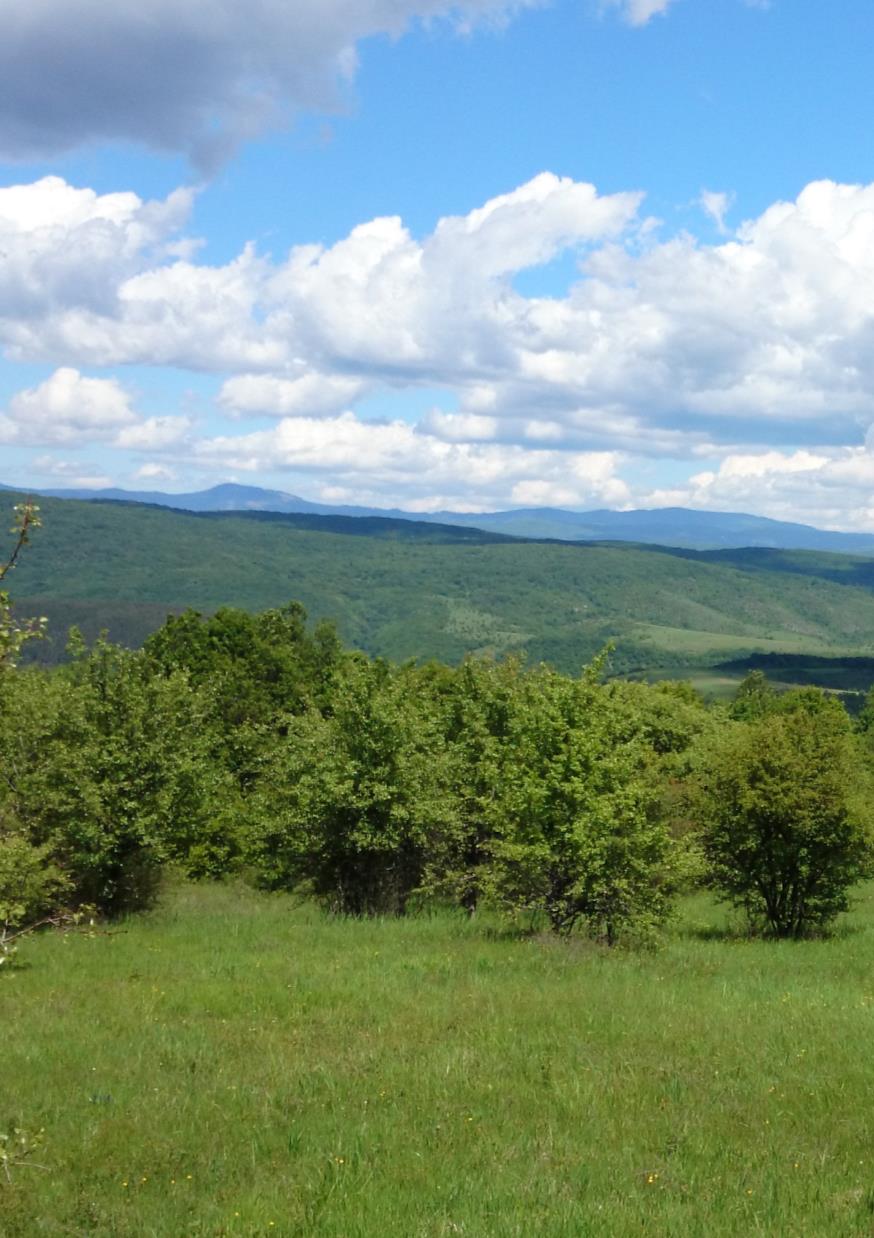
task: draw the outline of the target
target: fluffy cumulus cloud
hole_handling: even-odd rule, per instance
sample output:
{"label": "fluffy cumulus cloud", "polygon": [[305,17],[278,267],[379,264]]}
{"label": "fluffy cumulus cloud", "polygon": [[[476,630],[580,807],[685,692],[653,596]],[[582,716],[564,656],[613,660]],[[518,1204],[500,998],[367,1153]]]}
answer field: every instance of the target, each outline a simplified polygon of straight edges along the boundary
{"label": "fluffy cumulus cloud", "polygon": [[415,20],[447,19],[463,27],[482,20],[499,20],[538,0],[309,0],[143,0],[0,0],[0,158],[29,158],[57,153],[87,143],[133,139],[155,149],[187,152],[200,167],[211,168],[242,140],[304,108],[329,109],[337,104],[339,89],[355,75],[357,42],[372,35],[399,36]]}
{"label": "fluffy cumulus cloud", "polygon": [[152,452],[178,449],[189,444],[193,425],[191,418],[184,416],[156,416],[143,419],[120,430],[114,441],[114,445],[123,449],[141,452]]}
{"label": "fluffy cumulus cloud", "polygon": [[326,375],[308,371],[295,378],[285,378],[268,375],[251,374],[235,376],[224,383],[219,396],[219,404],[232,416],[329,416],[341,411],[364,394],[368,385],[364,380],[338,375]]}
{"label": "fluffy cumulus cloud", "polygon": [[400,420],[380,423],[368,422],[348,412],[333,418],[286,418],[270,429],[243,435],[200,440],[194,453],[201,466],[218,472],[244,470],[261,473],[280,468],[315,484],[321,494],[376,495],[403,495],[405,505],[421,511],[463,505],[475,494],[477,506],[542,503],[602,503],[619,506],[629,500],[629,490],[616,475],[617,454],[531,450],[517,445],[446,441]]}
{"label": "fluffy cumulus cloud", "polygon": [[77,370],[65,367],[58,370],[40,386],[20,392],[13,397],[6,412],[0,415],[0,442],[28,445],[74,444],[114,438],[118,432],[136,421],[127,393],[116,380],[85,378]]}
{"label": "fluffy cumulus cloud", "polygon": [[[0,340],[14,359],[48,359],[67,354],[95,364],[145,363],[271,374],[285,383],[253,393],[242,385],[229,388],[226,402],[250,411],[269,396],[280,405],[310,390],[318,403],[340,375],[360,382],[428,380],[453,372],[469,381],[512,370],[529,303],[513,292],[512,277],[521,270],[547,262],[568,248],[595,244],[622,234],[635,220],[641,196],[633,192],[599,196],[592,186],[546,174],[462,217],[444,218],[422,242],[413,238],[398,217],[365,222],[331,247],[298,245],[283,262],[270,262],[250,247],[221,268],[196,263],[190,255],[160,262],[157,251],[185,244],[174,236],[184,204],[174,195],[164,203],[146,205],[130,194],[124,225],[100,235],[108,247],[91,260],[87,252],[88,233],[80,237],[74,190],[54,180],[31,187],[64,203],[67,215],[35,239],[22,279],[0,264]],[[32,244],[19,217],[6,207],[6,197],[19,191],[0,189],[0,221],[9,218],[0,243],[22,252]],[[62,285],[57,276],[71,252],[82,271]],[[143,216],[160,222],[154,233],[128,235]],[[287,382],[305,379],[293,392]]]}
{"label": "fluffy cumulus cloud", "polygon": [[12,397],[5,411],[0,411],[0,443],[19,446],[61,446],[74,450],[90,444],[101,443],[136,452],[147,452],[178,448],[189,440],[192,424],[191,419],[183,416],[141,418],[133,408],[131,395],[117,379],[86,377],[72,367],[61,367],[39,385],[19,392]]}
{"label": "fluffy cumulus cloud", "polygon": [[[248,434],[237,424],[198,448],[186,419],[155,418],[112,427],[117,442],[140,452],[185,451],[197,459],[291,470],[300,458],[315,470],[315,446],[332,469],[331,442],[366,463],[366,439],[379,446],[382,475],[396,502],[409,478],[426,469],[448,479],[450,465],[488,502],[533,494],[536,480],[586,503],[596,492],[578,488],[578,461],[649,455],[696,461],[764,459],[758,483],[786,495],[804,473],[766,464],[804,450],[824,462],[816,485],[850,466],[874,418],[874,186],[816,182],[709,245],[684,234],[668,236],[646,216],[638,192],[599,195],[593,186],[545,173],[461,216],[443,218],[425,237],[416,237],[395,216],[365,222],[331,245],[300,245],[273,259],[250,247],[224,266],[201,263],[183,231],[191,201],[185,193],[149,204],[130,194],[97,195],[53,179],[0,192],[0,342],[11,359],[74,367],[149,364],[208,371],[222,379],[217,409],[230,420],[276,418],[277,426]],[[372,425],[348,413],[361,399],[437,388],[449,394],[414,427]],[[22,441],[23,428],[69,425],[45,391],[10,402],[0,426],[5,441]],[[574,253],[578,270],[563,293],[527,296],[515,286],[518,273]],[[705,506],[740,484],[737,464],[700,472],[695,492]],[[704,199],[724,228],[727,194]],[[396,473],[385,464],[400,441],[406,465]],[[442,479],[428,493],[452,490]]]}
{"label": "fluffy cumulus cloud", "polygon": [[125,280],[138,274],[144,267],[188,252],[194,247],[177,236],[189,214],[192,198],[190,191],[180,189],[161,202],[143,202],[135,193],[125,192],[100,195],[87,188],[75,188],[54,175],[34,183],[0,188],[0,337],[13,346],[17,326],[28,340],[56,312],[75,307],[79,313],[91,315],[94,322],[113,321],[120,312],[118,297]]}
{"label": "fluffy cumulus cloud", "polygon": [[874,453],[868,445],[815,451],[800,449],[791,452],[769,451],[726,455],[714,469],[695,473],[687,483],[672,489],[661,489],[642,496],[641,502],[655,506],[677,505],[716,510],[752,510],[776,519],[799,520],[822,527],[847,528],[868,532],[874,531]]}
{"label": "fluffy cumulus cloud", "polygon": [[724,457],[717,467],[693,474],[689,481],[675,488],[654,490],[640,496],[641,504],[656,506],[689,506],[717,511],[752,511],[779,520],[797,520],[829,529],[845,529],[874,532],[874,453],[869,443],[862,446],[786,452],[774,451],[734,453]]}

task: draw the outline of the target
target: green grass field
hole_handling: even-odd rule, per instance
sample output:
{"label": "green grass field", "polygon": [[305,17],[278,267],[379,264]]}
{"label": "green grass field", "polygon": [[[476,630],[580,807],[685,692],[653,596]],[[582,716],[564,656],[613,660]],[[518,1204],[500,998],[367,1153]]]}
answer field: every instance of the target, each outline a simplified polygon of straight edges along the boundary
{"label": "green grass field", "polygon": [[690,900],[662,950],[640,955],[511,934],[446,913],[392,922],[330,921],[313,908],[231,887],[172,887],[156,912],[95,934],[46,935],[26,943],[18,969],[1,977],[0,1128],[44,1129],[44,1145],[0,1183],[0,1234],[18,1236],[322,1235],[341,1238],[468,1236],[778,1235],[782,1238],[874,1234],[874,891],[831,941],[777,944],[725,936],[720,915],[705,899]]}

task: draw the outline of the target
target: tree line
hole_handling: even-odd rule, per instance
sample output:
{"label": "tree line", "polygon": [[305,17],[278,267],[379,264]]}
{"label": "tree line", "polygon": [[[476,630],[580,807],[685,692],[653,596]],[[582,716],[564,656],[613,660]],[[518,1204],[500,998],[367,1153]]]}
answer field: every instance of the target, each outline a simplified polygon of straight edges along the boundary
{"label": "tree line", "polygon": [[[458,905],[471,914],[482,905],[566,933],[578,929],[608,943],[649,938],[664,924],[680,891],[708,884],[763,932],[795,937],[822,930],[845,908],[853,885],[873,871],[869,735],[874,733],[874,698],[854,724],[838,700],[814,688],[776,694],[758,671],[747,677],[730,705],[707,705],[687,683],[638,684],[609,679],[607,650],[573,677],[514,659],[395,665],[344,648],[330,624],[311,625],[297,603],[255,615],[232,608],[173,616],[135,652],[99,640],[88,649],[73,631],[68,665],[50,670],[15,665],[22,643],[39,632],[14,620],[6,594],[0,594],[0,925],[24,925],[61,907],[90,906],[102,915],[118,915],[148,905],[168,864],[199,880],[242,874],[267,889],[297,891],[344,915],[399,915],[429,900]],[[18,517],[16,555],[39,517],[29,508]]]}

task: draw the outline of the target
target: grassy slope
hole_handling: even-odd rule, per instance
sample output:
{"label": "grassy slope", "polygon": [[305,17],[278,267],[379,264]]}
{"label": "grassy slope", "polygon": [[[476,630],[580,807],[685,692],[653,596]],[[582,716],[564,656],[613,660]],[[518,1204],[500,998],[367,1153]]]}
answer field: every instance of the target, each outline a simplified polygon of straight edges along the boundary
{"label": "grassy slope", "polygon": [[874,1015],[874,904],[870,891],[854,919],[856,930],[829,942],[777,944],[707,937],[703,925],[719,923],[709,905],[694,902],[662,952],[637,955],[500,935],[448,914],[399,922],[328,921],[313,909],[232,887],[183,887],[157,913],[97,936],[46,936],[25,946],[26,967],[0,978],[4,1017],[0,1121],[46,1130],[39,1168],[13,1168],[11,1185],[0,1184],[0,1232],[5,1237],[165,1238],[169,1235],[280,1235],[328,1238],[428,1238],[461,1233],[474,1238],[627,1238],[627,1234],[698,1238],[767,1234],[789,1238],[870,1235],[874,1198],[871,1028]]}
{"label": "grassy slope", "polygon": [[24,613],[29,605],[48,612],[57,633],[70,621],[108,622],[117,639],[140,640],[166,610],[189,604],[207,610],[226,603],[257,609],[297,599],[316,617],[336,618],[345,639],[370,651],[396,658],[427,655],[454,661],[468,651],[523,649],[573,671],[611,635],[618,637],[625,665],[653,665],[666,660],[701,665],[748,650],[786,649],[796,652],[868,652],[874,649],[874,596],[866,590],[799,573],[752,571],[697,556],[662,553],[631,546],[516,543],[448,544],[438,528],[425,543],[428,526],[419,527],[410,541],[393,521],[379,525],[385,536],[355,536],[303,529],[281,518],[203,517],[154,508],[45,500],[45,525],[15,574],[14,585]]}

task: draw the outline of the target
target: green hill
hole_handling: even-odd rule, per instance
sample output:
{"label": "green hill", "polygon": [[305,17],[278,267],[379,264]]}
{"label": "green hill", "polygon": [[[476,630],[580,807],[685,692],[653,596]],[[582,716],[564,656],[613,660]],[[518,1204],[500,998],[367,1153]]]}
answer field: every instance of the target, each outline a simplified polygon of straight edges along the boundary
{"label": "green hill", "polygon": [[[611,636],[619,642],[615,665],[620,670],[701,668],[763,652],[832,658],[874,656],[874,597],[869,560],[811,552],[760,551],[682,552],[633,545],[519,541],[469,529],[395,520],[253,513],[197,514],[139,505],[42,499],[44,525],[10,581],[21,613],[47,613],[56,641],[39,656],[60,657],[65,629],[73,621],[91,635],[104,625],[115,639],[135,645],[170,612],[190,605],[208,612],[226,603],[256,610],[299,599],[312,616],[335,619],[345,640],[372,653],[397,659],[434,657],[454,662],[468,651],[501,653],[516,649],[572,672]],[[16,496],[4,494],[0,514],[7,518]]]}

